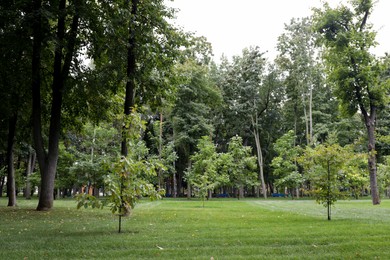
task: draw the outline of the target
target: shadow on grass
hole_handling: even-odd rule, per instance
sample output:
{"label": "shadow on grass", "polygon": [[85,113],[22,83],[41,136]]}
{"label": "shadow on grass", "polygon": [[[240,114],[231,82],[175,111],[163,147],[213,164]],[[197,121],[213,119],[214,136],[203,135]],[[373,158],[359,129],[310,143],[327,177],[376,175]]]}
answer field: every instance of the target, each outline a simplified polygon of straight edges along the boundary
{"label": "shadow on grass", "polygon": [[140,233],[140,231],[136,230],[122,230],[119,234],[117,230],[81,230],[79,231],[65,232],[61,235],[64,237],[81,237],[88,238],[86,237],[96,238],[96,236],[100,236],[102,237],[106,236],[119,235],[135,235]]}

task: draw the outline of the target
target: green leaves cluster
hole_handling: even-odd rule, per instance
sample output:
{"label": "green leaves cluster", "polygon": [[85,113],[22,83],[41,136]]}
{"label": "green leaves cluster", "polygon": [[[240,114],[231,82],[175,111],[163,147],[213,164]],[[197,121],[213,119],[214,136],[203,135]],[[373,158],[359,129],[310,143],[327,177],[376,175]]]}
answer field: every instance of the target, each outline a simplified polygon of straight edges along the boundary
{"label": "green leaves cluster", "polygon": [[197,190],[198,195],[204,201],[207,196],[208,192],[224,185],[228,185],[237,188],[240,192],[239,198],[243,196],[243,188],[247,186],[253,186],[258,185],[256,169],[257,169],[257,158],[251,155],[252,151],[251,147],[243,146],[242,142],[242,138],[237,136],[230,139],[229,145],[227,153],[217,153],[214,145],[209,136],[205,136],[198,140],[198,151],[191,157],[192,165],[187,171],[186,178]]}
{"label": "green leaves cluster", "polygon": [[299,171],[298,166],[298,159],[302,152],[299,146],[295,146],[295,140],[296,136],[292,130],[290,130],[275,142],[274,148],[278,156],[274,157],[272,161],[271,166],[274,170],[274,174],[277,178],[275,185],[282,188],[286,187],[289,188],[297,188],[304,182],[304,178]]}
{"label": "green leaves cluster", "polygon": [[317,146],[313,148],[307,146],[304,153],[299,159],[300,164],[304,167],[306,178],[308,180],[310,187],[310,193],[315,197],[317,202],[322,204],[328,208],[328,218],[330,221],[330,208],[338,199],[347,197],[356,192],[356,188],[361,189],[368,183],[367,174],[367,169],[364,167],[366,156],[361,154],[356,154],[353,150],[351,146],[342,147],[338,144],[328,140],[328,142]]}

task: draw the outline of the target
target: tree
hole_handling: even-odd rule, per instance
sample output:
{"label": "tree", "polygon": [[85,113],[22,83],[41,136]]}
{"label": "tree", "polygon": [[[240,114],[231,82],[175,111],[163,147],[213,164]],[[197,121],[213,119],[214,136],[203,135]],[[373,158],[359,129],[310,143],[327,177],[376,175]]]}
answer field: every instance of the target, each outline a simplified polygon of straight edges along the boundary
{"label": "tree", "polygon": [[[287,125],[293,122],[294,126],[295,135],[300,136],[305,140],[306,145],[313,143],[316,133],[315,124],[320,123],[324,120],[321,118],[326,110],[326,106],[334,100],[329,99],[330,90],[325,85],[323,77],[324,68],[319,61],[319,51],[315,45],[316,35],[312,28],[312,22],[311,18],[303,18],[301,19],[292,19],[289,24],[285,24],[285,31],[278,39],[277,48],[280,53],[277,57],[276,63],[280,68],[283,74],[286,95],[285,99],[284,110]],[[327,101],[321,103],[321,98]],[[329,125],[329,119],[324,123]]]}
{"label": "tree", "polygon": [[102,208],[107,205],[109,205],[113,214],[118,212],[119,221],[118,232],[121,233],[122,217],[129,216],[131,209],[133,209],[142,196],[147,196],[152,200],[160,198],[166,191],[162,189],[157,190],[151,182],[151,178],[157,176],[157,170],[165,167],[156,160],[149,160],[148,155],[149,151],[144,142],[140,140],[141,134],[141,130],[144,130],[144,123],[140,118],[140,116],[134,109],[130,115],[127,128],[129,132],[128,135],[128,146],[129,148],[127,157],[120,156],[112,164],[111,160],[107,162],[107,173],[105,177],[106,190],[109,196],[100,201],[96,196],[83,193],[77,196],[78,203],[77,208],[85,207]]}
{"label": "tree", "polygon": [[372,54],[369,51],[371,47],[375,46],[375,33],[372,29],[372,26],[368,23],[368,19],[373,9],[373,2],[370,0],[355,0],[350,2],[351,6],[346,6],[342,5],[334,9],[330,8],[328,4],[325,4],[324,9],[317,9],[314,16],[315,28],[321,35],[321,42],[326,48],[324,52],[324,57],[328,68],[329,80],[335,82],[335,94],[340,99],[343,110],[347,114],[352,115],[359,111],[361,114],[366,127],[368,143],[368,166],[370,174],[370,182],[372,201],[373,205],[380,204],[380,199],[378,189],[376,169],[376,146],[375,129],[377,113],[387,102],[387,98],[390,81],[381,79],[381,75],[383,71],[383,66],[380,61]]}
{"label": "tree", "polygon": [[[298,164],[297,160],[300,155],[300,150],[298,146],[295,146],[295,138],[294,131],[290,130],[280,138],[276,142],[274,146],[275,151],[277,152],[278,156],[274,157],[271,165],[274,169],[274,173],[277,177],[276,185],[280,187],[286,187],[290,189],[296,188],[298,190],[299,185],[303,183],[304,179],[298,170]],[[297,198],[300,194],[297,192]]]}
{"label": "tree", "polygon": [[343,197],[342,188],[340,181],[341,178],[340,173],[341,173],[340,169],[344,162],[342,156],[342,148],[336,144],[331,145],[323,144],[325,145],[320,145],[313,149],[308,146],[303,156],[305,161],[304,164],[307,171],[308,179],[310,181],[311,191],[318,203],[322,203],[327,208],[328,220],[331,220],[331,207],[339,198]]}
{"label": "tree", "polygon": [[[267,197],[267,190],[265,181],[264,166],[263,145],[262,140],[264,140],[266,121],[267,113],[272,113],[268,111],[275,108],[280,95],[276,94],[279,84],[276,71],[271,65],[267,69],[265,57],[258,47],[252,47],[243,50],[242,56],[235,56],[231,65],[226,61],[220,66],[221,74],[225,76],[220,78],[220,82],[226,107],[224,113],[224,121],[228,126],[230,134],[229,139],[233,134],[238,134],[245,137],[249,136],[254,139],[254,146],[256,147],[259,170],[259,179],[261,183],[262,196]],[[259,189],[256,190],[257,196],[259,196]]]}
{"label": "tree", "polygon": [[356,185],[356,177],[353,175],[357,173],[362,173],[360,169],[361,167],[358,162],[361,161],[361,155],[354,153],[350,146],[342,147],[334,141],[336,140],[334,133],[329,138],[326,143],[317,146],[313,148],[307,146],[303,154],[299,159],[300,164],[304,167],[307,179],[310,186],[310,191],[316,199],[317,203],[321,203],[327,208],[328,220],[331,220],[331,207],[337,200],[346,196],[348,190]]}
{"label": "tree", "polygon": [[[32,57],[32,108],[33,138],[41,175],[40,195],[37,210],[48,210],[52,208],[54,196],[53,197],[55,175],[57,166],[61,126],[61,114],[65,90],[69,90],[68,82],[71,75],[71,70],[75,68],[79,64],[77,60],[81,34],[80,25],[83,15],[83,3],[78,0],[68,2],[64,0],[60,0],[52,5],[48,6],[40,0],[34,0],[31,15],[33,16],[32,29],[33,44]],[[45,149],[44,130],[45,123],[42,119],[43,113],[43,105],[42,66],[44,62],[48,62],[45,65],[52,68],[52,77],[47,78],[51,85],[50,101],[46,101],[50,104],[50,118],[48,134],[48,145]],[[54,40],[54,51],[53,64],[44,59],[44,54],[48,54],[46,49],[48,45],[49,34]],[[57,19],[55,28],[50,27],[54,22],[49,18],[51,13]]]}
{"label": "tree", "polygon": [[0,88],[2,95],[2,101],[0,105],[0,109],[1,127],[8,130],[7,137],[3,137],[7,146],[6,150],[7,170],[7,182],[8,206],[16,206],[16,195],[14,157],[15,159],[15,140],[21,140],[24,135],[24,126],[28,124],[28,116],[27,106],[31,97],[29,92],[27,91],[31,70],[29,57],[31,54],[29,35],[29,21],[23,14],[29,11],[29,3],[26,1],[20,1],[16,2],[10,1],[3,1],[0,5],[0,15],[1,19],[0,26],[0,69],[1,73]]}
{"label": "tree", "polygon": [[[197,64],[196,61],[189,59],[182,64],[178,65],[179,74],[183,77],[177,92],[176,100],[172,110],[171,117],[173,132],[173,136],[177,153],[178,153],[178,171],[180,175],[186,169],[190,167],[190,157],[195,151],[197,140],[206,135],[212,135],[213,131],[212,118],[212,109],[218,106],[221,102],[221,93],[209,76],[207,66],[201,64]],[[190,187],[188,187],[187,195],[190,196]]]}
{"label": "tree", "polygon": [[215,146],[212,142],[209,136],[204,136],[198,140],[197,148],[198,150],[195,154],[191,156],[192,165],[187,174],[187,179],[198,191],[199,197],[201,197],[203,202],[203,208],[204,206],[204,202],[209,192],[210,192],[221,184],[228,182],[228,176],[222,172],[218,172],[218,162],[219,156],[216,151]]}
{"label": "tree", "polygon": [[251,155],[251,147],[243,146],[241,137],[237,136],[231,138],[228,145],[229,177],[231,184],[238,189],[238,198],[244,198],[244,190],[245,186],[253,186],[258,185],[257,178],[256,170],[257,166],[256,161],[256,157]]}

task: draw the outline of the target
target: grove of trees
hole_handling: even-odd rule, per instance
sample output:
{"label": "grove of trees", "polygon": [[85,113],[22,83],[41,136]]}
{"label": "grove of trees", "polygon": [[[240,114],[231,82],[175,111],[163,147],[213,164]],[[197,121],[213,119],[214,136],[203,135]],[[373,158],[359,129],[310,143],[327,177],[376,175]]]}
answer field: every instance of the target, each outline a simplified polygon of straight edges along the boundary
{"label": "grove of trees", "polygon": [[2,99],[0,106],[0,196],[8,195],[8,206],[15,206],[21,194],[28,200],[33,194],[39,197],[37,210],[44,211],[52,209],[54,199],[65,197],[78,197],[80,206],[102,206],[100,197],[107,198],[113,212],[125,216],[142,196],[159,197],[198,196],[205,200],[212,197],[227,197],[312,196],[329,208],[338,198],[371,196],[373,204],[379,204],[381,195],[390,196],[390,134],[389,123],[390,57],[386,54],[380,58],[369,52],[375,44],[375,33],[370,23],[370,16],[375,5],[373,0],[353,0],[332,9],[327,3],[310,17],[291,19],[278,39],[276,60],[267,60],[261,46],[249,46],[236,56],[213,61],[211,44],[207,40],[173,25],[176,10],[169,8],[163,0],[64,1],[27,0],[13,1],[6,0],[0,2],[0,87]]}

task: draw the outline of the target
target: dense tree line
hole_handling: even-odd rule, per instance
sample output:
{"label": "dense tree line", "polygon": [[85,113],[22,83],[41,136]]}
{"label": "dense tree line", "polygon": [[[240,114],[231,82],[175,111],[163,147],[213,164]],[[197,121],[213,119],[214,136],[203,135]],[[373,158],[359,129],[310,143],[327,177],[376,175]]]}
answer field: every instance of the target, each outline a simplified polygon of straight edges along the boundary
{"label": "dense tree line", "polygon": [[[16,205],[16,195],[23,191],[26,198],[39,194],[38,211],[52,208],[54,198],[84,194],[80,206],[94,198],[116,194],[113,209],[124,215],[141,195],[178,197],[246,196],[265,197],[275,195],[314,196],[329,205],[339,197],[348,194],[357,197],[371,193],[374,204],[380,204],[379,193],[389,194],[389,148],[388,109],[390,60],[387,55],[379,59],[368,51],[375,43],[375,34],[368,21],[374,5],[370,0],[351,1],[349,5],[331,9],[326,3],[322,9],[315,10],[312,17],[292,19],[278,39],[278,54],[274,61],[267,60],[260,47],[252,46],[243,50],[242,54],[231,58],[222,57],[217,65],[212,60],[212,47],[205,38],[184,32],[171,24],[175,11],[167,7],[163,1],[140,0],[126,1],[51,1],[35,0],[31,1],[3,1],[0,5],[0,60],[2,101],[0,105],[1,120],[0,175],[0,196],[6,191],[10,206]],[[138,181],[145,190],[132,187]],[[129,186],[138,193],[125,193]]]}

